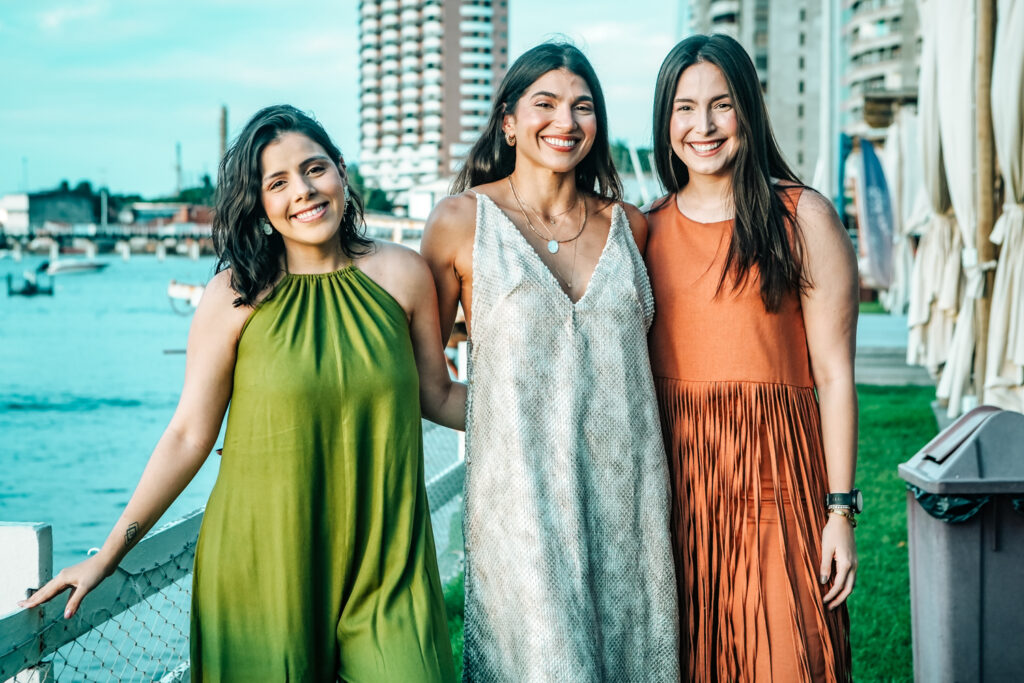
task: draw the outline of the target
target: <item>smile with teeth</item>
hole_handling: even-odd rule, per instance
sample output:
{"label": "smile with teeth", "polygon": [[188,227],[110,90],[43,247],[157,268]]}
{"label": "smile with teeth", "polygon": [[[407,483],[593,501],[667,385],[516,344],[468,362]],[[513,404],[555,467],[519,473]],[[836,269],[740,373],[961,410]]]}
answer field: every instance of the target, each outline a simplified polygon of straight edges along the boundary
{"label": "smile with teeth", "polygon": [[552,146],[564,149],[572,149],[578,144],[578,140],[573,138],[568,139],[551,137],[543,137],[542,139],[547,143]]}
{"label": "smile with teeth", "polygon": [[690,145],[697,153],[702,154],[712,152],[718,149],[724,142],[723,140],[719,140],[703,143],[689,142]]}
{"label": "smile with teeth", "polygon": [[305,222],[317,219],[326,212],[327,204],[326,202],[315,207],[294,215],[295,219]]}

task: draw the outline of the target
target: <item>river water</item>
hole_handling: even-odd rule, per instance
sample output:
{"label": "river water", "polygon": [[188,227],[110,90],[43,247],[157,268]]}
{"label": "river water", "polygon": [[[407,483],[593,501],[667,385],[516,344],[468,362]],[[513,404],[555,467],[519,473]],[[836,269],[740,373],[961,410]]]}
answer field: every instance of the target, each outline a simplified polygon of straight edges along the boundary
{"label": "river water", "polygon": [[[174,411],[184,377],[185,347],[191,315],[175,313],[166,292],[170,279],[203,284],[213,273],[214,259],[169,258],[162,262],[151,256],[133,256],[129,262],[110,256],[105,271],[55,276],[55,296],[7,297],[5,285],[0,292],[0,521],[45,522],[53,526],[54,570],[84,558],[90,547],[100,546],[129,497],[152,450]],[[216,478],[217,457],[213,455],[163,518],[171,521],[204,504]],[[23,271],[34,269],[44,258],[27,256],[23,261],[0,260],[0,281],[12,272],[17,282]]]}

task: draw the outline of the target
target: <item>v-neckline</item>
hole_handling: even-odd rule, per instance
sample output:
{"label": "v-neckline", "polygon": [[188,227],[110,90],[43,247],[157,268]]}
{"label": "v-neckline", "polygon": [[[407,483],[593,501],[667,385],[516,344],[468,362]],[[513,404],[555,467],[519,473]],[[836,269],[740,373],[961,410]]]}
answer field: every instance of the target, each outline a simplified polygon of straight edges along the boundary
{"label": "v-neckline", "polygon": [[597,262],[582,295],[574,301],[535,247],[527,240],[525,236],[512,220],[497,204],[491,197],[481,192],[476,192],[479,201],[481,197],[486,198],[501,217],[501,218],[522,242],[526,248],[537,262],[549,281],[571,307],[575,309],[587,298],[594,286],[594,282],[600,272],[612,239],[616,221],[616,211],[620,211],[621,207],[616,203],[613,207],[611,219],[607,236]]}

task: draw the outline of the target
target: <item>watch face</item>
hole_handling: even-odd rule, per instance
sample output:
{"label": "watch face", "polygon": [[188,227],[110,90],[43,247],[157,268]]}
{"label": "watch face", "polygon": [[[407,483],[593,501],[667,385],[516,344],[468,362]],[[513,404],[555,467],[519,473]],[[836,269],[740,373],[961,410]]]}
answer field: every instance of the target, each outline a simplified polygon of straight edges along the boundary
{"label": "watch face", "polygon": [[860,514],[863,509],[863,498],[862,493],[859,489],[855,489],[851,492],[853,496],[853,508],[855,513]]}

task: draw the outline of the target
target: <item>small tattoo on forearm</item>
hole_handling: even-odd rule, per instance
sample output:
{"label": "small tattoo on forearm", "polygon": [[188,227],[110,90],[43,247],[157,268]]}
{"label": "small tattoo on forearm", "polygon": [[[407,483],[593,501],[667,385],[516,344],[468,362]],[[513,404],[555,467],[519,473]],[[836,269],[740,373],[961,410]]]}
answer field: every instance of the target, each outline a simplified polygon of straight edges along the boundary
{"label": "small tattoo on forearm", "polygon": [[138,534],[138,524],[134,522],[130,524],[125,533],[125,542],[126,546],[130,546],[132,542]]}

